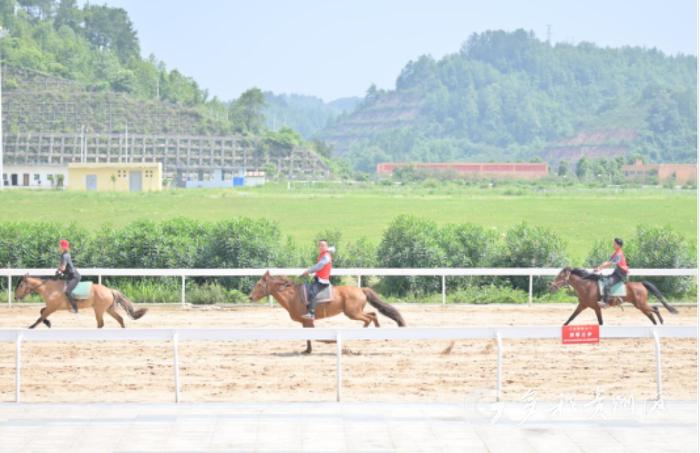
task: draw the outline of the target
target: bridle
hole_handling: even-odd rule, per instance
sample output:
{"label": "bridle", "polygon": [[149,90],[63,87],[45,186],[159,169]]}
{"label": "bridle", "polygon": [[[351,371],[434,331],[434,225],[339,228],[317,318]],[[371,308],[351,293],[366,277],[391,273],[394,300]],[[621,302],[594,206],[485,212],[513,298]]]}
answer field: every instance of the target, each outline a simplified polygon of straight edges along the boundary
{"label": "bridle", "polygon": [[[45,285],[47,281],[42,279],[42,283],[39,284],[33,287],[31,287],[28,282],[26,284],[29,288],[29,292],[26,294],[30,294],[37,291],[41,286]],[[26,277],[23,277],[22,279],[15,290],[15,294],[17,289],[21,284],[26,282]]]}
{"label": "bridle", "polygon": [[[271,279],[266,279],[262,287],[267,296],[271,294],[270,284],[269,283]],[[280,283],[274,282],[276,286],[280,289],[285,289],[288,287],[293,285],[293,283],[288,281],[287,281]]]}
{"label": "bridle", "polygon": [[566,286],[570,286],[571,284],[570,282],[571,272],[569,272],[566,277],[565,279],[560,279],[562,280],[555,281],[550,284],[550,288],[558,290]]}

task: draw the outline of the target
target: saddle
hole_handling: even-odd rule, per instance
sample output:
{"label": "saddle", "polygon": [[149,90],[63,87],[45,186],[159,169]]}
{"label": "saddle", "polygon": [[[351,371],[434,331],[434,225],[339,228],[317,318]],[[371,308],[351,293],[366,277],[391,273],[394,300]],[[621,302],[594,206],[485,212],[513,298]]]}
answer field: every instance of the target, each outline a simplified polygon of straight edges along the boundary
{"label": "saddle", "polygon": [[92,288],[93,282],[89,281],[82,281],[73,289],[72,293],[73,297],[78,300],[90,298],[92,292]]}
{"label": "saddle", "polygon": [[[626,287],[626,281],[620,281],[613,285],[610,290],[609,297],[620,297],[624,298],[627,294]],[[603,296],[604,286],[607,280],[607,277],[603,277],[598,280],[598,287],[601,300]]]}
{"label": "saddle", "polygon": [[[333,298],[333,285],[329,284],[328,286],[320,291],[319,292],[314,299],[317,304],[330,302]],[[303,294],[303,300],[306,306],[308,303],[308,287],[306,283],[301,285],[301,289]]]}

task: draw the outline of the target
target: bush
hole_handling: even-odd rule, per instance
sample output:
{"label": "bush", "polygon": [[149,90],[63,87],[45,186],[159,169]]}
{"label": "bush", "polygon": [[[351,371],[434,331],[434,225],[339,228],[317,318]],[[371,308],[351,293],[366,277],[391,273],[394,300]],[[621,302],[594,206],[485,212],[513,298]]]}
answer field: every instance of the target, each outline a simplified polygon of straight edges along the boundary
{"label": "bush", "polygon": [[[677,233],[670,227],[651,227],[639,225],[637,229],[636,235],[633,239],[633,247],[629,247],[629,257],[628,262],[631,267],[648,268],[691,268],[696,267],[695,246]],[[653,283],[663,294],[679,296],[692,290],[694,283],[692,277],[650,277],[645,279]]]}
{"label": "bush", "polygon": [[[523,222],[510,229],[506,234],[503,253],[497,264],[503,267],[520,268],[563,267],[567,262],[565,251],[565,243],[557,234],[543,227],[532,227]],[[525,277],[511,277],[512,287],[529,291],[529,279]],[[540,294],[547,290],[548,279],[533,279],[533,293]]]}
{"label": "bush", "polygon": [[[691,268],[696,266],[695,251],[694,245],[687,241],[670,227],[651,227],[640,225],[637,229],[635,236],[625,241],[624,251],[629,268]],[[644,280],[650,281],[666,295],[673,296],[680,296],[693,291],[695,283],[693,277],[645,277]],[[613,251],[612,238],[608,241],[600,241],[595,243],[586,260],[586,265],[592,267],[596,266],[609,259]],[[629,277],[634,278],[634,274]]]}
{"label": "bush", "polygon": [[203,285],[193,285],[187,288],[186,295],[187,301],[192,304],[218,304],[242,302],[247,301],[247,296],[241,292],[236,290],[228,290],[224,287],[215,283],[207,283]]}
{"label": "bush", "polygon": [[508,287],[498,286],[490,284],[481,286],[468,286],[456,292],[449,294],[447,299],[451,303],[486,304],[503,303],[522,304],[528,302],[528,292]]}
{"label": "bush", "polygon": [[[446,256],[445,267],[466,268],[492,267],[497,262],[501,248],[498,233],[494,230],[488,230],[480,226],[468,224],[459,224],[455,225],[449,225],[441,229],[439,233],[439,243]],[[492,277],[457,277],[450,279],[450,286],[464,287],[493,281]]]}
{"label": "bush", "polygon": [[[427,268],[445,266],[445,253],[440,245],[438,229],[435,223],[410,216],[398,216],[385,231],[377,253],[377,262],[380,267],[407,268]],[[388,277],[382,280],[383,289],[391,294],[404,295],[409,292],[423,294],[440,290],[441,286],[440,278],[434,277]]]}

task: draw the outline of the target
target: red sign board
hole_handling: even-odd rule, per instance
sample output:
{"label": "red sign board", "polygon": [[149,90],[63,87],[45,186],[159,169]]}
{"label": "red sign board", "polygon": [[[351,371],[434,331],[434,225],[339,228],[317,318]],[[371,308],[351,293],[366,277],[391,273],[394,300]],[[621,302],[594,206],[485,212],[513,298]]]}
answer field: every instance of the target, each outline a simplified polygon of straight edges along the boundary
{"label": "red sign board", "polygon": [[593,343],[599,343],[599,325],[575,325],[571,326],[562,326],[562,344],[568,344]]}

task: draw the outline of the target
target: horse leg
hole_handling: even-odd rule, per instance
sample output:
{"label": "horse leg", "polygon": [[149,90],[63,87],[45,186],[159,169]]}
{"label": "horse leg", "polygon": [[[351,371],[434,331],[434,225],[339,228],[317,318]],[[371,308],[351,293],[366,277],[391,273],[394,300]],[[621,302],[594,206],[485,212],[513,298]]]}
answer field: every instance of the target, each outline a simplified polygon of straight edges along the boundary
{"label": "horse leg", "polygon": [[111,315],[120,325],[122,328],[126,328],[122,317],[116,311],[114,306],[110,306],[107,310],[107,313]]}
{"label": "horse leg", "polygon": [[48,304],[47,306],[42,308],[40,311],[40,317],[33,324],[29,326],[29,329],[34,329],[40,322],[45,324],[46,326],[50,328],[51,327],[51,323],[47,319],[49,315],[55,311],[55,309],[49,309],[49,308]]}
{"label": "horse leg", "polygon": [[570,317],[563,325],[567,325],[572,321],[579,315],[582,310],[586,308],[583,304],[579,302],[579,304],[574,311]]}
{"label": "horse leg", "polygon": [[660,324],[663,324],[664,322],[662,317],[658,306],[653,306],[653,312],[655,313],[659,320]]}
{"label": "horse leg", "polygon": [[103,317],[104,311],[103,309],[99,309],[96,307],[94,307],[95,314],[97,322],[97,327],[101,329],[104,325],[104,321]]}
{"label": "horse leg", "polygon": [[351,319],[361,321],[364,323],[363,326],[365,328],[372,322],[372,318],[365,313],[361,312],[357,313],[350,314],[346,313],[347,316]]}
{"label": "horse leg", "polygon": [[596,303],[593,308],[594,308],[598,322],[599,325],[603,325],[603,321],[602,314],[600,306]]}
{"label": "horse leg", "polygon": [[[314,325],[313,320],[304,320],[302,324],[304,328],[314,328]],[[306,354],[310,354],[312,351],[311,341],[307,339],[307,348],[301,353]]]}
{"label": "horse leg", "polygon": [[365,315],[369,316],[376,327],[380,327],[377,314],[374,312],[366,312]]}

